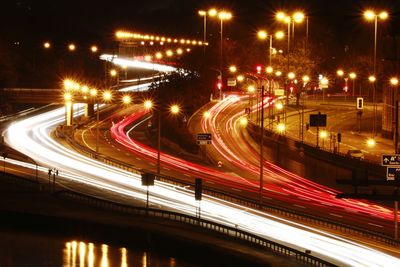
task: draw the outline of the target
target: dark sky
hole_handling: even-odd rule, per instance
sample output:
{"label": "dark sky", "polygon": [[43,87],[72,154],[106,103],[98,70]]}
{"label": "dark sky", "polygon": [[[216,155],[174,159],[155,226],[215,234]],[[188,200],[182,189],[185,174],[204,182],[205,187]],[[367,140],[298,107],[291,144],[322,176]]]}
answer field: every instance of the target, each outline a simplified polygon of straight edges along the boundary
{"label": "dark sky", "polygon": [[[113,33],[116,29],[123,28],[144,32],[167,34],[177,36],[202,37],[202,20],[197,15],[197,10],[213,6],[220,7],[225,7],[233,12],[234,18],[227,26],[228,33],[234,38],[247,34],[251,35],[259,28],[274,28],[279,27],[273,17],[275,11],[281,9],[286,10],[303,9],[310,17],[310,29],[312,34],[313,25],[325,27],[337,35],[338,39],[346,42],[367,28],[360,17],[362,10],[367,6],[385,7],[395,16],[399,13],[400,0],[375,1],[343,0],[300,0],[296,1],[246,0],[207,1],[195,0],[124,0],[104,1],[82,0],[55,0],[51,1],[41,0],[2,0],[0,4],[2,12],[0,19],[1,35],[6,39],[35,41],[48,39],[62,42],[71,40],[92,42],[112,39]],[[218,34],[216,23],[210,22],[210,32],[215,28],[216,34]],[[392,23],[396,20],[392,18]]]}

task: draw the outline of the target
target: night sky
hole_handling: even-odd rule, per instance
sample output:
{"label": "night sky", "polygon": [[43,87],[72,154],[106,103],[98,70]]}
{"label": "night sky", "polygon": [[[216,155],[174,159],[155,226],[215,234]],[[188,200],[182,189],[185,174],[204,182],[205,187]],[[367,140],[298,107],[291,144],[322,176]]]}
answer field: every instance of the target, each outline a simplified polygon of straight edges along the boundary
{"label": "night sky", "polygon": [[[279,27],[274,19],[274,12],[281,9],[286,10],[303,9],[310,17],[310,30],[312,35],[313,26],[322,26],[331,31],[342,41],[346,42],[357,34],[362,33],[366,27],[360,16],[364,8],[370,6],[386,8],[392,15],[391,24],[399,20],[393,17],[397,15],[400,8],[400,1],[391,0],[383,1],[318,0],[302,1],[235,0],[227,1],[173,0],[127,1],[94,1],[90,0],[82,1],[75,0],[63,1],[19,0],[13,1],[3,0],[0,5],[3,12],[0,17],[2,37],[11,40],[31,40],[36,41],[45,39],[63,41],[75,40],[80,41],[108,41],[116,29],[123,28],[142,32],[161,33],[180,36],[197,37],[202,38],[202,20],[197,15],[197,10],[213,6],[218,7],[225,7],[233,12],[234,17],[227,29],[228,33],[239,38],[246,34],[251,35],[259,28],[274,28]],[[210,21],[210,30],[214,26]]]}

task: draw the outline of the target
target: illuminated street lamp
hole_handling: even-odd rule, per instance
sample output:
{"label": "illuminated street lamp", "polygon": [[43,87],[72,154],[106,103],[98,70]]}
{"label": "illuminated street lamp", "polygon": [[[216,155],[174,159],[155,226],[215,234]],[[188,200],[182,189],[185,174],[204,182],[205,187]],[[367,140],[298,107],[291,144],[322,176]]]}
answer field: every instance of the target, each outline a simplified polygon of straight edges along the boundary
{"label": "illuminated street lamp", "polygon": [[129,95],[124,95],[122,98],[122,100],[123,104],[128,105],[132,102],[131,96]]}
{"label": "illuminated street lamp", "polygon": [[239,82],[243,82],[244,80],[244,76],[242,75],[238,75],[237,78],[238,83]]}
{"label": "illuminated street lamp", "polygon": [[[352,79],[353,88],[352,93],[354,97],[355,94],[355,80],[357,76],[356,73],[352,72],[349,74],[350,79]],[[361,96],[361,86],[360,89],[359,95]]]}
{"label": "illuminated street lamp", "polygon": [[281,123],[280,122],[277,126],[277,131],[282,134],[284,133],[286,129],[285,124]]}
{"label": "illuminated street lamp", "polygon": [[399,113],[398,93],[398,89],[399,79],[398,81],[397,77],[392,77],[390,80],[390,84],[392,85],[394,93],[393,94],[394,97],[393,102],[394,109],[392,114],[395,114],[395,124],[394,143],[394,153],[397,154],[398,154],[398,150],[399,134],[399,117],[398,113]]}
{"label": "illuminated street lamp", "polygon": [[108,102],[112,100],[112,92],[107,90],[108,91],[104,91],[102,97],[103,95],[103,100],[106,102]]}
{"label": "illuminated street lamp", "polygon": [[229,68],[229,71],[232,73],[236,73],[237,71],[237,67],[233,65],[232,64]]}
{"label": "illuminated street lamp", "polygon": [[[273,49],[272,45],[273,41],[273,35],[269,34],[264,30],[260,30],[259,32],[258,30],[257,36],[259,40],[267,40],[265,39],[269,38],[269,65],[272,66],[272,59]],[[281,39],[284,37],[284,33],[281,31],[279,31],[275,33],[275,38],[277,39]]]}
{"label": "illuminated street lamp", "polygon": [[[370,21],[374,21],[374,46],[373,63],[373,67],[374,75],[377,75],[377,62],[376,64],[377,56],[377,43],[378,23],[378,19],[380,20],[384,20],[388,18],[388,12],[384,11],[379,12],[381,13],[376,13],[376,12],[372,10],[368,10],[364,12],[364,16],[366,20]],[[374,115],[373,134],[375,137],[377,129],[377,116],[376,95],[376,84],[374,79],[373,90],[373,97]]]}
{"label": "illuminated street lamp", "polygon": [[112,77],[116,77],[118,73],[115,69],[111,69],[113,70],[110,70],[110,74]]}
{"label": "illuminated street lamp", "polygon": [[325,140],[328,136],[328,132],[324,130],[323,130],[319,132],[319,136],[322,140],[322,148],[324,148],[324,142]]}
{"label": "illuminated street lamp", "polygon": [[375,147],[376,143],[375,139],[374,138],[371,138],[367,139],[367,146],[371,148]]}
{"label": "illuminated street lamp", "polygon": [[91,52],[93,53],[97,53],[98,51],[98,47],[94,45],[92,46],[91,47]]}
{"label": "illuminated street lamp", "polygon": [[344,71],[342,69],[338,69],[340,70],[337,70],[337,75],[341,77],[344,75]]}
{"label": "illuminated street lamp", "polygon": [[73,44],[69,44],[68,47],[69,51],[71,51],[71,52],[76,50],[76,46]]}
{"label": "illuminated street lamp", "polygon": [[[157,115],[158,122],[157,135],[157,174],[160,174],[160,164],[161,144],[161,112],[160,108],[155,107],[153,101],[148,99],[143,102],[143,104],[146,110],[152,110],[152,111],[156,110],[158,114]],[[170,106],[168,110],[169,110],[170,114],[175,115],[179,114],[181,110],[181,109],[178,104],[174,104]]]}
{"label": "illuminated street lamp", "polygon": [[45,49],[49,49],[51,46],[52,45],[48,42],[45,42],[43,45],[43,46]]}

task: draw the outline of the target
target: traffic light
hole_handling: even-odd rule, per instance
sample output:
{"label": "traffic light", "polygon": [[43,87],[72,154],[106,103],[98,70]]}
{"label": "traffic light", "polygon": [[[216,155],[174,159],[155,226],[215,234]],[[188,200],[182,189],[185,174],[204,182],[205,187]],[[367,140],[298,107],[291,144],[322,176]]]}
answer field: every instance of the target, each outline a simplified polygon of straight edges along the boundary
{"label": "traffic light", "polygon": [[363,98],[362,97],[358,97],[357,100],[357,109],[363,109]]}
{"label": "traffic light", "polygon": [[256,68],[257,72],[257,74],[261,74],[262,66],[258,65]]}
{"label": "traffic light", "polygon": [[202,179],[200,178],[196,178],[195,181],[195,200],[196,200],[200,201],[202,197]]}

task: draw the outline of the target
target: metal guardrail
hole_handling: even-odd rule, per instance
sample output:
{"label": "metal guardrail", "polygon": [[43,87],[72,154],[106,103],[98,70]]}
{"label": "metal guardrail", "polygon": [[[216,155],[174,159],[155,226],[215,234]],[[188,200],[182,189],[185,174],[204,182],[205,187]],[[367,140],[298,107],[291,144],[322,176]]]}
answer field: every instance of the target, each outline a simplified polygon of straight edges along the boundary
{"label": "metal guardrail", "polygon": [[[364,229],[332,221],[325,218],[316,216],[303,214],[296,211],[285,208],[262,204],[258,200],[254,200],[240,196],[221,190],[208,188],[203,185],[203,190],[204,194],[237,204],[238,204],[255,209],[259,209],[282,216],[287,218],[294,219],[345,233],[363,237],[394,246],[400,246],[400,241],[395,240],[389,236],[377,233]],[[101,161],[112,166],[117,167],[136,174],[140,174],[144,172],[153,173],[149,171],[137,168],[129,164],[106,156],[101,155],[87,148],[82,146],[70,137],[66,137],[66,139],[70,145],[83,152],[93,158]],[[156,175],[156,179],[163,182],[182,187],[187,186],[194,188],[194,183],[189,182],[176,178],[160,175]]]}
{"label": "metal guardrail", "polygon": [[309,253],[300,251],[275,242],[258,236],[239,229],[192,216],[170,211],[151,209],[136,207],[120,204],[70,191],[58,191],[56,196],[82,202],[100,208],[141,216],[146,216],[163,219],[194,226],[228,236],[232,238],[247,242],[279,255],[291,258],[296,261],[310,266],[327,267],[337,266],[336,265],[311,255]]}

